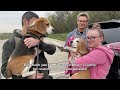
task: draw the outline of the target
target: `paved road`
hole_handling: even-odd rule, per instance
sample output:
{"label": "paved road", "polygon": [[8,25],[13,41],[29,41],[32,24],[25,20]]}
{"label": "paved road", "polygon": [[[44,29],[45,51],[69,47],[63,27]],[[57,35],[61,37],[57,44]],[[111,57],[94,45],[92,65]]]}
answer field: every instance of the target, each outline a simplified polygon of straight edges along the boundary
{"label": "paved road", "polygon": [[[66,64],[67,58],[67,53],[65,52],[61,52],[57,47],[56,53],[52,55],[48,55],[46,52],[45,55],[48,60],[50,70],[50,74],[54,76],[52,77],[55,79],[67,79],[68,77],[68,76],[64,74],[65,62]],[[0,67],[1,65],[1,59],[2,49],[3,43],[7,40],[0,40]],[[64,45],[65,42],[53,39],[54,41],[58,42],[63,45]],[[4,79],[3,75],[2,78],[3,79]]]}

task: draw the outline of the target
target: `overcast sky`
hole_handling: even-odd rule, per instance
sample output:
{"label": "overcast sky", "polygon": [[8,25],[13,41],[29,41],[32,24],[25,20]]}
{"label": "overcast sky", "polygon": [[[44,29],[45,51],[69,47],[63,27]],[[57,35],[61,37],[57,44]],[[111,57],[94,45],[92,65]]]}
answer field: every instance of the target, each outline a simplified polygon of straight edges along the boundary
{"label": "overcast sky", "polygon": [[[22,15],[27,11],[0,11],[0,33],[12,33],[14,29],[20,28],[21,30],[21,21]],[[34,12],[40,16],[45,16],[46,17],[51,14],[55,12],[53,11],[32,11]]]}

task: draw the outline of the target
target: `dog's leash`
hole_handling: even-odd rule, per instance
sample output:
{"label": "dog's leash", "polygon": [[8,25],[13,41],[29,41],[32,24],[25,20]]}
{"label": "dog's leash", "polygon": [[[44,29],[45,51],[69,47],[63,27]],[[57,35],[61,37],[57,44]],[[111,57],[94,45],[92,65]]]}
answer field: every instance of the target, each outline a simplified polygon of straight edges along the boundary
{"label": "dog's leash", "polygon": [[36,63],[38,66],[37,65],[36,68],[36,80],[37,78],[38,71],[39,69],[39,65],[38,65],[39,63],[39,55],[38,51],[39,47],[39,43],[37,46],[37,58]]}
{"label": "dog's leash", "polygon": [[[37,80],[37,76],[39,69],[39,43],[37,46],[37,56],[36,65],[37,63],[36,70],[36,78]],[[45,37],[45,35],[44,35],[41,37],[39,38]]]}

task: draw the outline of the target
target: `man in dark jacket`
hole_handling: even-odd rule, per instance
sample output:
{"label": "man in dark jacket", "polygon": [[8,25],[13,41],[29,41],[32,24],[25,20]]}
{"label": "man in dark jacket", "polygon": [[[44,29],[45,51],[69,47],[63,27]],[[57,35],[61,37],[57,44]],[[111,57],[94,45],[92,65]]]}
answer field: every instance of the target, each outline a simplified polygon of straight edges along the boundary
{"label": "man in dark jacket", "polygon": [[[25,34],[26,34],[27,30],[27,29],[33,22],[35,20],[38,18],[39,18],[38,15],[32,12],[26,12],[22,17],[22,28],[21,32],[20,30],[16,30],[15,29],[13,37],[8,40],[4,43],[3,47],[2,58],[2,62],[1,71],[2,75],[6,78],[6,69],[8,61],[9,58],[11,54],[15,48],[16,44],[16,42],[15,38],[12,38],[14,37],[19,38],[16,40],[20,40],[21,36]],[[51,55],[55,53],[56,49],[56,46],[47,44],[39,41],[40,40],[35,39],[31,37],[26,39],[25,39],[24,43],[27,44],[25,45],[29,47],[27,48],[30,48],[34,46],[39,45],[39,48],[43,51],[38,55],[39,59],[39,64],[43,64],[47,65],[43,67],[45,68],[48,68],[48,63],[46,58],[45,57],[44,52],[46,52],[46,53]],[[39,74],[38,72],[37,77],[37,79],[49,79],[49,70],[39,70]],[[35,79],[36,77],[35,77],[36,75],[32,75],[25,78],[24,78],[21,76],[12,75],[12,79]],[[35,59],[35,63],[37,59],[37,58],[36,56]],[[32,71],[32,68],[31,69]]]}

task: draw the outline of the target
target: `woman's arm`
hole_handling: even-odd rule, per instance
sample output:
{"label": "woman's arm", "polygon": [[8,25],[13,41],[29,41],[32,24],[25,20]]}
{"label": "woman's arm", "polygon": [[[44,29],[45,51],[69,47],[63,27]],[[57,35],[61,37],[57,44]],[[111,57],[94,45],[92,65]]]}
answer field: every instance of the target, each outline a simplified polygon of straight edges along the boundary
{"label": "woman's arm", "polygon": [[[93,66],[95,66],[99,64],[104,64],[106,61],[107,56],[106,55],[102,50],[93,50],[95,51],[91,51],[89,54],[82,56],[84,57],[77,58],[74,62],[74,66],[78,68],[87,68]],[[76,66],[77,65],[79,66]]]}

